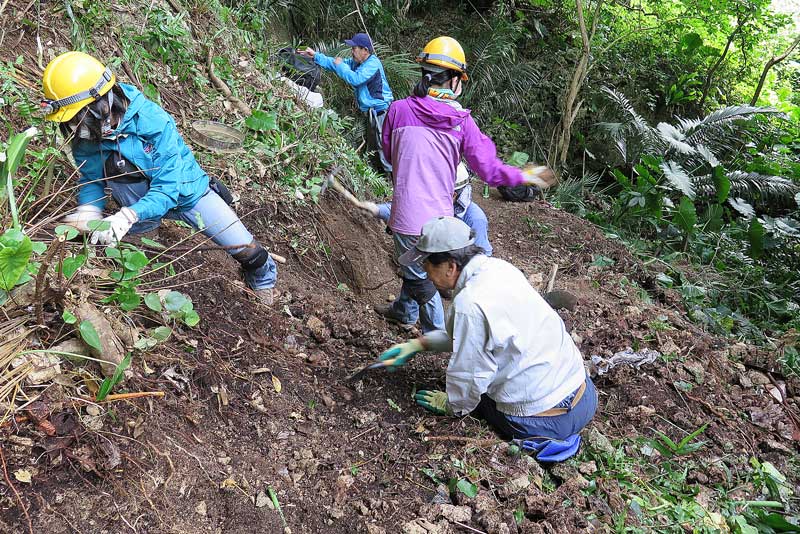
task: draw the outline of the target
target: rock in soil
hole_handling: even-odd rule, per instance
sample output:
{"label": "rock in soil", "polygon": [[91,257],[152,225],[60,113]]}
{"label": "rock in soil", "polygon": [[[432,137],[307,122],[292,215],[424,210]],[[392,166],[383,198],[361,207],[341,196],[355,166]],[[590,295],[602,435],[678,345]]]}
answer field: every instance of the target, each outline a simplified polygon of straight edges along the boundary
{"label": "rock in soil", "polygon": [[449,521],[453,522],[468,523],[472,520],[472,509],[467,506],[458,506],[447,504],[440,504],[437,516],[443,517]]}
{"label": "rock in soil", "polygon": [[325,342],[330,339],[331,335],[330,331],[320,319],[315,316],[310,316],[306,324],[306,325],[310,330],[312,335],[317,341],[321,342]]}

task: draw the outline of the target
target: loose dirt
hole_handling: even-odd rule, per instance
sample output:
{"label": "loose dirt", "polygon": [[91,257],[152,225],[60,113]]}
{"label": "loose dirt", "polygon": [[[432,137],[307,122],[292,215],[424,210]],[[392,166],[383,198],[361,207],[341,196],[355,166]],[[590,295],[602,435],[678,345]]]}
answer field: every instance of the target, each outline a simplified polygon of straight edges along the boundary
{"label": "loose dirt", "polygon": [[[586,516],[611,517],[626,507],[613,480],[588,499],[575,472],[552,470],[557,486],[549,491],[532,484],[509,494],[508,483],[521,473],[535,480],[542,470],[528,458],[507,457],[491,432],[477,420],[432,417],[413,404],[413,390],[443,384],[445,355],[422,355],[396,374],[376,372],[354,386],[345,382],[347,375],[408,334],[380,319],[371,309],[400,289],[391,260],[391,241],[380,223],[349,213],[339,198],[328,196],[318,205],[295,206],[271,190],[273,202],[258,204],[247,198],[239,209],[254,232],[290,261],[280,267],[276,304],[269,308],[258,303],[239,280],[234,262],[218,251],[190,254],[180,261],[179,288],[191,296],[203,319],[195,329],[187,328],[134,363],[135,374],[126,384],[126,389],[166,391],[165,398],[119,402],[91,410],[71,402],[55,384],[40,398],[40,417],[55,424],[54,436],[28,421],[2,430],[8,474],[24,468],[33,474],[31,484],[14,481],[36,532],[281,532],[285,527],[268,494],[273,489],[289,530],[296,533],[341,532],[466,532],[458,523],[487,532],[574,532],[593,529]],[[641,299],[653,276],[621,246],[584,221],[540,202],[517,205],[478,197],[490,220],[490,235],[497,256],[511,261],[536,285],[545,283],[553,263],[559,264],[555,286],[579,297],[575,311],[559,311],[587,359],[590,354],[609,355],[628,346],[653,347],[672,357],[641,369],[621,368],[596,379],[602,405],[589,430],[612,439],[649,434],[648,427],[670,433],[677,427],[690,431],[708,422],[706,455],[737,451],[782,463],[782,454],[768,443],[791,444],[791,424],[769,396],[740,383],[750,370],[730,361],[731,351],[741,361],[750,349],[713,338],[685,321],[664,292],[654,291],[651,304]],[[436,483],[421,470],[441,467],[450,456],[475,467],[480,490],[476,500],[446,493],[439,504],[430,504],[437,492]],[[6,483],[0,509],[0,527],[9,533],[27,530],[27,523]],[[166,244],[178,241],[186,231],[165,223],[156,236]],[[748,410],[764,412],[762,427],[741,418]],[[515,503],[524,502],[524,518],[519,526],[511,515]],[[697,474],[712,484],[725,474],[710,469]],[[427,440],[440,436],[471,437],[477,441]],[[600,255],[614,263],[598,267]],[[667,326],[654,332],[653,320]],[[566,498],[575,506],[560,506]]]}

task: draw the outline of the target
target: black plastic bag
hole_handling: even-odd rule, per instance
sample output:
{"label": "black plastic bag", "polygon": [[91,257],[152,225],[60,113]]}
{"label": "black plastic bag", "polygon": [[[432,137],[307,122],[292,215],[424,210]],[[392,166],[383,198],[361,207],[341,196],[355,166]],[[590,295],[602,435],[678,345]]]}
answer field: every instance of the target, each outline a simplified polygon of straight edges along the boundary
{"label": "black plastic bag", "polygon": [[285,47],[278,51],[277,56],[281,68],[281,72],[288,78],[311,91],[315,91],[321,79],[321,68],[310,59],[297,53],[296,50],[290,47]]}

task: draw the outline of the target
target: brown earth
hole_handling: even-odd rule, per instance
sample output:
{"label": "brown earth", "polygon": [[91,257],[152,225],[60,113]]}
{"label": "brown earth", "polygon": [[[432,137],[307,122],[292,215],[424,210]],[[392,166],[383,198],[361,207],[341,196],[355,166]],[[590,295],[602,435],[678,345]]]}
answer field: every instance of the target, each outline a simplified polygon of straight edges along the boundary
{"label": "brown earth", "polygon": [[[203,319],[195,329],[185,329],[134,364],[135,376],[126,383],[126,389],[166,391],[164,400],[138,400],[102,405],[99,414],[69,401],[60,385],[50,386],[40,400],[43,417],[56,425],[54,437],[29,422],[2,431],[8,474],[24,468],[33,473],[31,484],[14,483],[37,532],[279,532],[283,525],[266,494],[272,488],[292,532],[427,532],[459,531],[458,522],[486,532],[575,532],[592,528],[586,516],[617,513],[626,506],[612,480],[601,497],[585,498],[577,476],[550,474],[559,487],[550,493],[531,484],[522,496],[505,493],[507,482],[520,473],[536,477],[540,469],[526,460],[502,455],[504,444],[425,440],[439,436],[493,437],[491,431],[476,420],[432,417],[413,404],[412,390],[443,383],[444,355],[422,355],[393,375],[378,372],[351,387],[345,380],[352,370],[374,358],[383,349],[409,335],[379,319],[370,309],[399,289],[391,264],[390,240],[379,223],[349,214],[341,200],[332,193],[318,206],[298,207],[279,198],[244,221],[289,262],[280,266],[278,301],[271,309],[257,303],[239,280],[233,262],[220,252],[200,252],[184,257],[177,284],[192,298]],[[637,285],[653,288],[652,275],[620,245],[586,222],[542,203],[510,205],[495,198],[478,200],[488,214],[496,255],[513,263],[533,280],[546,279],[553,262],[560,265],[555,285],[578,296],[576,311],[560,313],[585,354],[609,354],[634,344],[681,355],[640,369],[620,368],[596,380],[602,404],[592,428],[612,439],[652,434],[648,427],[674,435],[676,427],[689,432],[710,421],[705,437],[713,443],[699,455],[756,454],[779,465],[786,459],[771,443],[790,444],[791,424],[764,390],[736,385],[747,370],[729,357],[746,358],[749,349],[711,337],[684,320],[674,306],[642,302]],[[428,505],[437,489],[421,468],[445,469],[448,456],[473,466],[482,491],[475,500],[447,495],[447,502],[468,508]],[[2,531],[25,531],[26,521],[7,483],[0,505]],[[166,223],[156,236],[164,243],[176,242],[185,231]],[[711,466],[696,474],[714,484],[724,474]],[[518,528],[510,513],[518,502],[524,503],[525,519]],[[591,266],[595,254],[615,260],[608,268]],[[765,414],[760,428],[749,421],[752,410]],[[655,319],[672,327],[655,333],[648,325]],[[577,506],[562,508],[559,503],[567,497]],[[655,300],[675,301],[661,291]],[[675,385],[694,383],[690,393]]]}

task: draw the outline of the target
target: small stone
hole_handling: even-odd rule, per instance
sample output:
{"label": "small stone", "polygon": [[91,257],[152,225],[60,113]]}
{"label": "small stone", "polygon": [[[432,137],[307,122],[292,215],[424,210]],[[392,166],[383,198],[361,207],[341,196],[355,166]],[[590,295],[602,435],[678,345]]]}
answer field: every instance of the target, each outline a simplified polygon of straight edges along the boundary
{"label": "small stone", "polygon": [[88,415],[95,417],[100,415],[101,413],[100,407],[96,405],[92,404],[88,404],[86,407],[86,411]]}
{"label": "small stone", "polygon": [[608,438],[595,428],[593,427],[589,429],[586,435],[586,441],[589,445],[591,447],[596,450],[607,454],[608,455],[614,455],[615,449]]}
{"label": "small stone", "polygon": [[683,364],[683,366],[686,370],[692,374],[694,379],[696,383],[701,384],[705,381],[705,371],[702,364],[696,361],[691,361]]}
{"label": "small stone", "polygon": [[337,507],[332,508],[328,510],[328,515],[333,519],[340,519],[344,516],[344,512],[341,508]]}
{"label": "small stone", "polygon": [[744,388],[751,388],[753,387],[753,383],[749,376],[745,373],[741,373],[738,377],[738,381],[740,385]]}
{"label": "small stone", "polygon": [[330,331],[320,319],[313,315],[311,315],[305,325],[310,329],[312,335],[317,341],[324,342],[328,340],[331,335]]}
{"label": "small stone", "polygon": [[522,492],[529,487],[531,483],[527,474],[523,474],[513,478],[507,482],[504,487],[509,495],[511,495]]}
{"label": "small stone", "polygon": [[257,497],[256,495],[255,505],[257,508],[261,508],[265,506],[270,503],[270,499],[263,490],[258,492]]}
{"label": "small stone", "polygon": [[367,534],[386,534],[386,530],[383,528],[373,524],[369,523],[366,526]]}
{"label": "small stone", "polygon": [[336,404],[332,397],[323,394],[322,396],[322,400],[324,405],[329,408],[333,408]]}
{"label": "small stone", "polygon": [[471,522],[472,516],[472,509],[467,506],[458,506],[447,504],[440,505],[439,516],[443,517],[449,521],[454,522],[467,523]]}
{"label": "small stone", "polygon": [[579,472],[584,475],[589,476],[597,472],[597,467],[596,462],[592,460],[592,461],[581,463],[578,468]]}
{"label": "small stone", "polygon": [[656,412],[655,408],[650,406],[642,405],[637,405],[639,406],[629,407],[626,411],[626,415],[631,418],[648,418],[653,416]]}
{"label": "small stone", "polygon": [[205,501],[201,501],[195,508],[195,512],[202,517],[206,517],[207,513],[207,506]]}
{"label": "small stone", "polygon": [[765,374],[755,370],[750,370],[747,374],[752,384],[756,386],[769,384],[770,382],[769,378]]}
{"label": "small stone", "polygon": [[583,337],[578,334],[576,330],[571,333],[571,337],[573,341],[576,345],[581,345],[583,341]]}
{"label": "small stone", "polygon": [[392,294],[389,294],[386,298],[386,302],[394,302],[396,298],[396,296]]}

